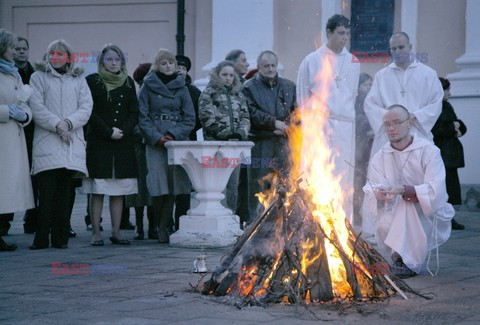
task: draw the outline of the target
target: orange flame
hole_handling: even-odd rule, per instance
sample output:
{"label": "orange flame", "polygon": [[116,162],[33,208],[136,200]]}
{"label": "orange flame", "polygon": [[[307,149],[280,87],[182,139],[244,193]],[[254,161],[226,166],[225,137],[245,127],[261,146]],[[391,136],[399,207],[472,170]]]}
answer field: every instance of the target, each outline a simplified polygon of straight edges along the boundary
{"label": "orange flame", "polygon": [[[327,258],[332,289],[335,299],[344,299],[354,296],[354,289],[349,285],[347,267],[344,262],[347,257],[350,264],[359,265],[360,270],[365,271],[366,276],[358,279],[360,293],[366,297],[372,289],[368,285],[367,281],[370,276],[359,257],[353,253],[353,249],[349,244],[349,237],[350,233],[345,223],[346,215],[342,205],[344,201],[344,195],[340,184],[341,176],[334,176],[335,165],[334,160],[335,153],[329,142],[330,131],[328,127],[330,110],[327,105],[330,89],[333,79],[333,60],[327,56],[322,63],[323,68],[316,77],[319,87],[303,106],[298,108],[292,118],[288,133],[291,156],[291,170],[290,175],[292,183],[301,177],[305,183],[302,187],[311,199],[309,203],[310,214],[304,218],[309,217],[323,229],[323,233],[315,234],[313,238],[305,238],[301,245],[299,253],[300,269],[293,269],[279,280],[288,286],[293,279],[308,276],[308,270],[323,256]],[[268,274],[258,275],[258,265],[243,266],[242,271],[238,275],[238,286],[235,291],[244,296],[253,293],[256,299],[261,298],[268,290],[274,276],[274,272],[281,261],[282,249],[294,234],[280,234],[282,220],[275,220],[275,232],[271,235],[277,239],[275,243],[273,265]],[[268,192],[257,194],[261,203],[267,208],[277,195],[277,184],[279,180],[277,175],[270,175],[273,184]],[[288,208],[288,199],[297,189],[292,185],[290,193],[286,193],[285,207]],[[304,295],[307,303],[311,298],[311,293],[309,288]],[[337,245],[346,255],[341,256]],[[280,301],[288,301],[287,297],[282,297]],[[257,280],[261,280],[259,284],[255,287]]]}

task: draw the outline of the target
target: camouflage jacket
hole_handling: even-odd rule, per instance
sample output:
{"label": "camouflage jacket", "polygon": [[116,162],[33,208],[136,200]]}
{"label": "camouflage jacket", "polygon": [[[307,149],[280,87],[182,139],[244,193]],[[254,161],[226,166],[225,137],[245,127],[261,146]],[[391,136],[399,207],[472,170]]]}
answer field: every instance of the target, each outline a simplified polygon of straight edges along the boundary
{"label": "camouflage jacket", "polygon": [[247,140],[250,129],[250,119],[246,100],[244,96],[241,92],[241,84],[236,75],[231,91],[227,91],[219,77],[213,70],[210,74],[210,82],[200,96],[199,103],[199,117],[203,127],[204,140],[226,140],[229,135],[236,133],[240,134],[243,140]]}

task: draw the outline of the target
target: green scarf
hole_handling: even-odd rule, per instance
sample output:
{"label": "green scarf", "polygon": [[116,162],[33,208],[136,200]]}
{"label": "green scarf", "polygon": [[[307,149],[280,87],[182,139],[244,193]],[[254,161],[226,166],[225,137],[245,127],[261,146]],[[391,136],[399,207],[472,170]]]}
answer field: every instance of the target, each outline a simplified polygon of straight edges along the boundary
{"label": "green scarf", "polygon": [[[112,73],[108,71],[102,66],[100,66],[98,72],[105,85],[107,89],[107,100],[111,100],[109,92],[113,90],[120,87],[124,84],[128,77],[128,74],[126,69],[121,69],[119,73],[117,74]],[[128,82],[127,85],[129,88],[131,87]]]}

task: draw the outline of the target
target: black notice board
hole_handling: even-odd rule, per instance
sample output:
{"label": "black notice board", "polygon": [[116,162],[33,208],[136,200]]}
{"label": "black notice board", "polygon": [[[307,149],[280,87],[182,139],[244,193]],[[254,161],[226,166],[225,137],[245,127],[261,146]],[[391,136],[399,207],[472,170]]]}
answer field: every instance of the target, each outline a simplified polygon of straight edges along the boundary
{"label": "black notice board", "polygon": [[352,10],[351,21],[351,52],[356,51],[364,53],[384,52],[389,53],[389,39],[393,32],[394,18],[394,0],[352,0],[351,6]]}

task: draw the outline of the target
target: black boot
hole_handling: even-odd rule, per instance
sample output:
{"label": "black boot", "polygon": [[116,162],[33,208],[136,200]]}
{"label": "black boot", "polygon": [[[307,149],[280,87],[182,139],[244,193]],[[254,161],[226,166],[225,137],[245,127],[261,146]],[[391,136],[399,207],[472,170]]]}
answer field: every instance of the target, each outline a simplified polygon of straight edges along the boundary
{"label": "black boot", "polygon": [[124,206],[123,208],[121,221],[120,225],[120,229],[123,230],[134,230],[135,228],[135,226],[129,221],[130,213],[130,208]]}
{"label": "black boot", "polygon": [[148,228],[148,239],[153,239],[158,240],[158,232],[156,224],[155,219],[153,208],[152,206],[147,206],[147,210]]}
{"label": "black boot", "polygon": [[12,251],[16,250],[17,246],[13,244],[10,245],[8,244],[0,237],[0,251]]}
{"label": "black boot", "polygon": [[136,230],[134,239],[137,240],[143,240],[144,238],[143,219],[143,212],[144,208],[142,207],[137,207],[135,208],[136,218]]}
{"label": "black boot", "polygon": [[155,219],[157,223],[158,227],[158,239],[159,243],[165,244],[169,243],[169,235],[168,230],[169,222],[172,218],[173,207],[174,201],[174,197],[171,195],[164,195],[162,196],[152,197],[152,204],[154,209]]}
{"label": "black boot", "polygon": [[173,195],[165,195],[164,198],[160,218],[158,222],[158,234],[159,240],[158,238],[159,243],[165,244],[169,244],[169,238],[174,221],[173,220],[173,215],[174,199],[175,199]]}
{"label": "black boot", "polygon": [[460,224],[453,218],[451,222],[452,224],[452,229],[455,230],[464,230],[465,228],[466,227],[462,224]]}

